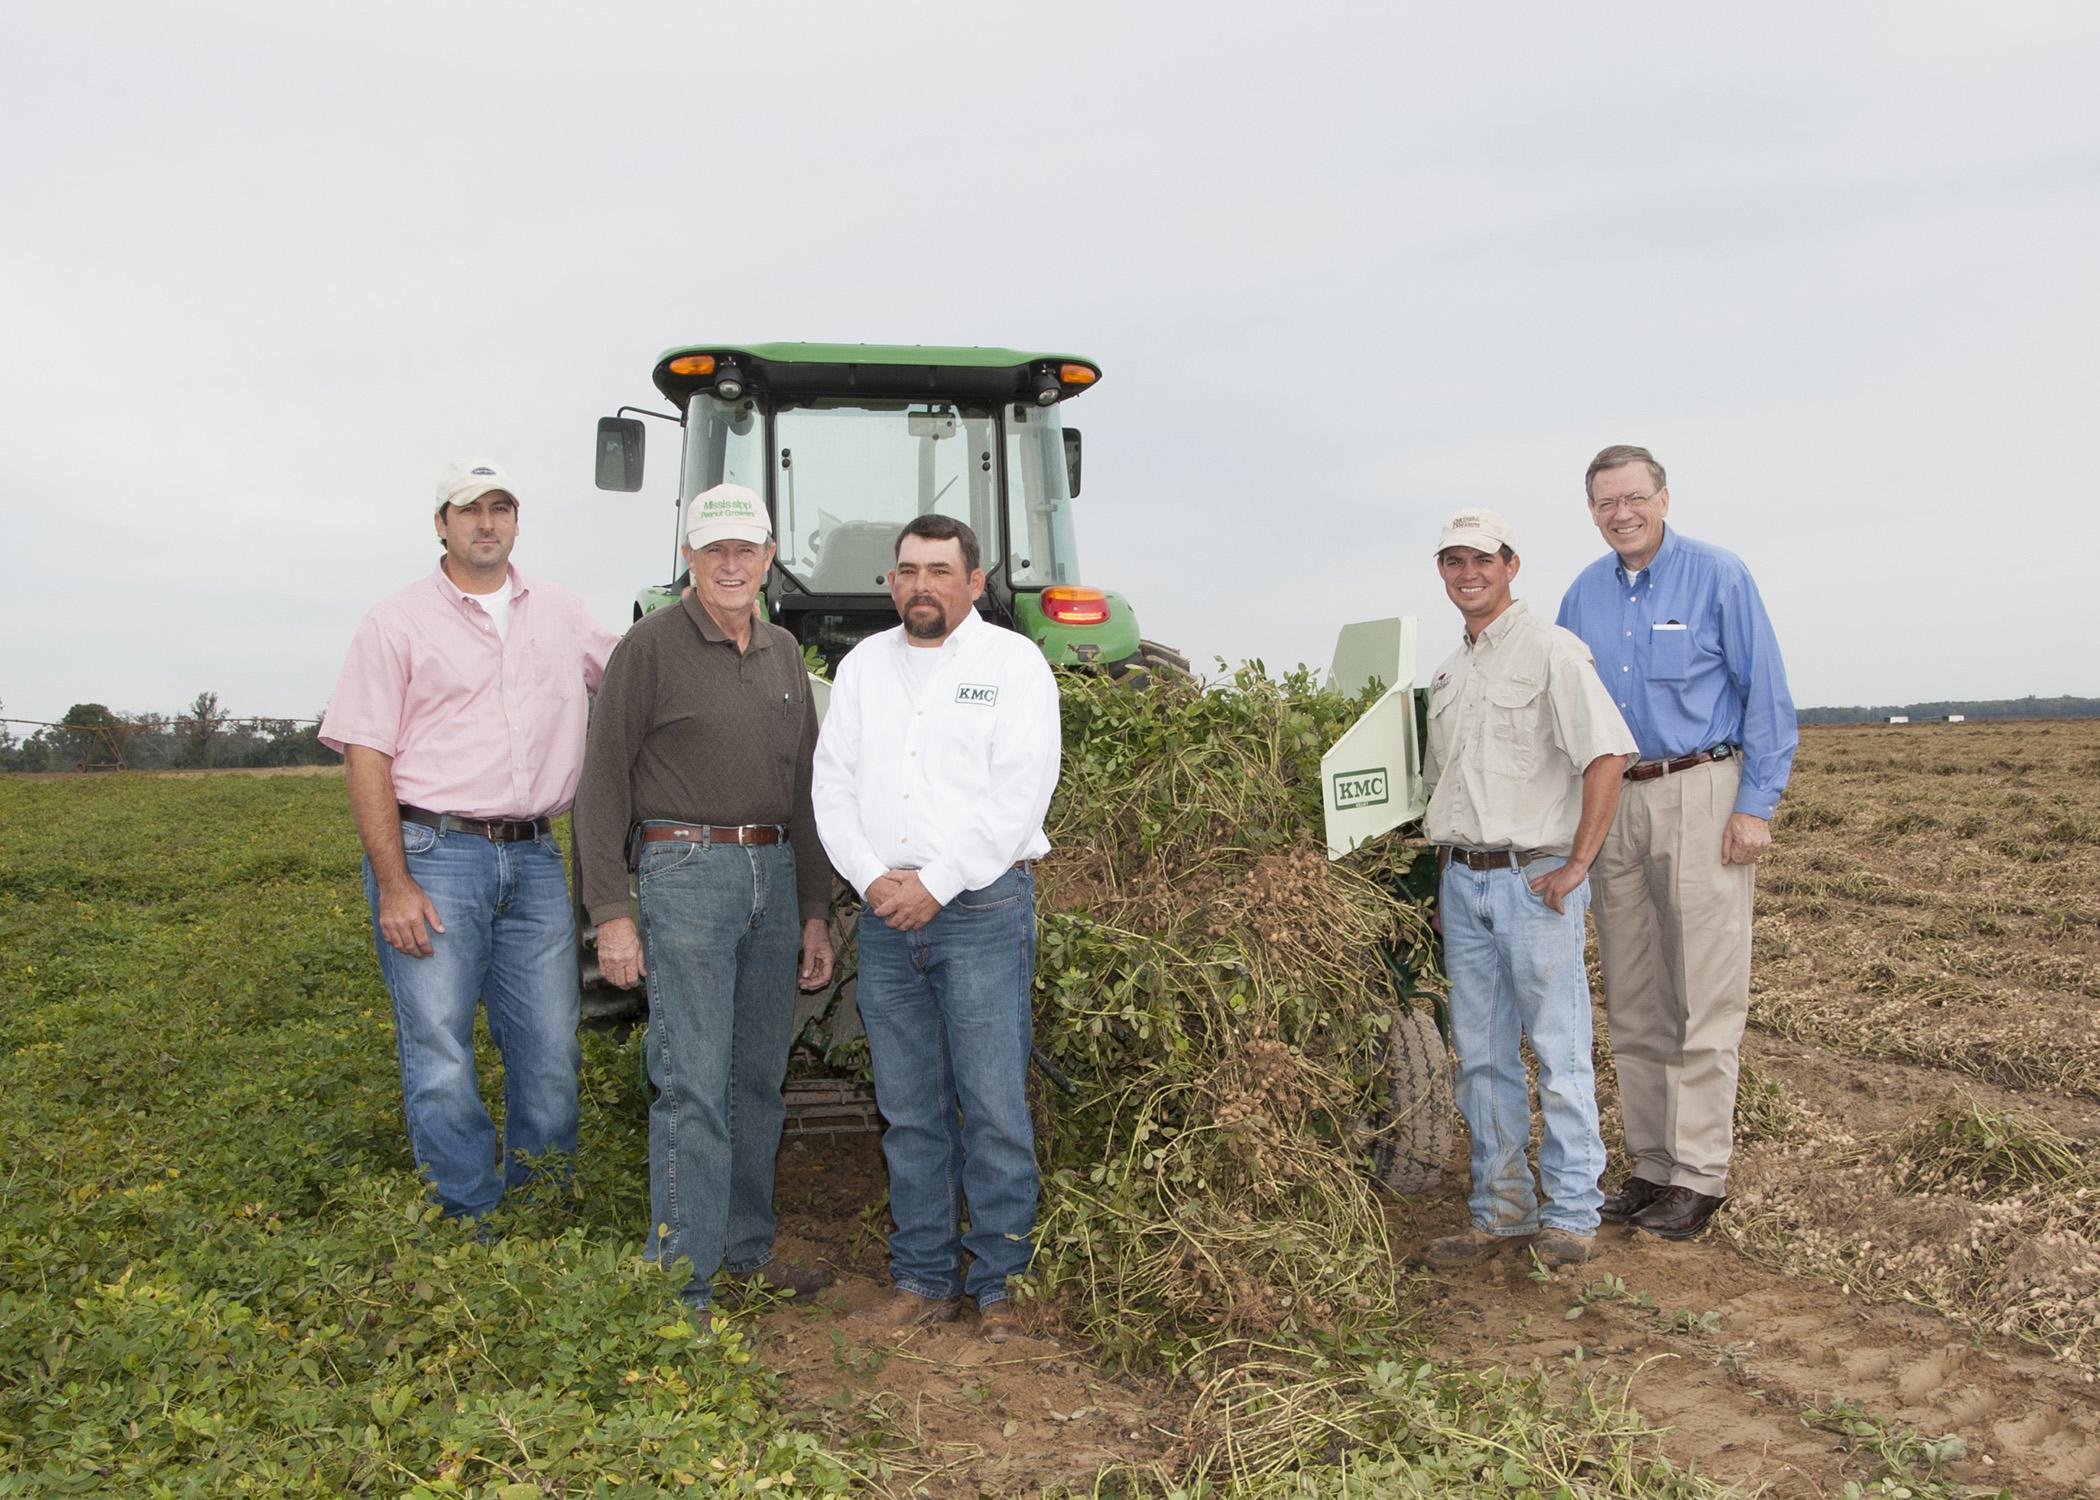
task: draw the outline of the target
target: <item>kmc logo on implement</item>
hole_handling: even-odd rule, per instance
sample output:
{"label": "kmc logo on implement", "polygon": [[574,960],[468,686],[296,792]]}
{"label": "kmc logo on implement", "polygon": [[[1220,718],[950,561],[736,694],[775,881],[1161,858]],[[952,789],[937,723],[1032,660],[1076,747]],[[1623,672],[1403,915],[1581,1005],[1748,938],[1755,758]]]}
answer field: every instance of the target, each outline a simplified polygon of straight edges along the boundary
{"label": "kmc logo on implement", "polygon": [[1335,773],[1332,779],[1333,803],[1338,811],[1387,803],[1389,799],[1388,773],[1385,768],[1368,769]]}
{"label": "kmc logo on implement", "polygon": [[995,706],[999,690],[993,685],[965,684],[958,685],[954,700],[957,704],[971,704],[983,706]]}

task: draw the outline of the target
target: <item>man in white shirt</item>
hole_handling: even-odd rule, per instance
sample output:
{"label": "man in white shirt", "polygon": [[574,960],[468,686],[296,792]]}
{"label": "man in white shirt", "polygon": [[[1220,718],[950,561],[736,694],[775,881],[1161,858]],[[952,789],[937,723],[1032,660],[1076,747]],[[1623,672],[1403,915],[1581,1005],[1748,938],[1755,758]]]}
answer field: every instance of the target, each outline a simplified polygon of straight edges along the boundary
{"label": "man in white shirt", "polygon": [[[889,586],[903,623],[858,645],[840,664],[816,752],[813,797],[818,830],[834,868],[862,894],[858,1002],[868,1039],[890,1178],[892,1298],[863,1315],[894,1329],[955,1319],[965,1293],[977,1304],[984,1338],[1003,1344],[1012,1327],[1007,1280],[1029,1264],[1038,1182],[1025,1085],[1032,1046],[1031,992],[1035,953],[1034,883],[1029,864],[1050,850],[1042,825],[1059,773],[1059,701],[1054,679],[1038,649],[1024,637],[979,619],[973,607],[986,582],[972,529],[950,517],[926,514],[899,535]],[[974,1259],[965,1283],[960,1259],[966,1248]],[[959,1232],[966,1200],[970,1230]]]}

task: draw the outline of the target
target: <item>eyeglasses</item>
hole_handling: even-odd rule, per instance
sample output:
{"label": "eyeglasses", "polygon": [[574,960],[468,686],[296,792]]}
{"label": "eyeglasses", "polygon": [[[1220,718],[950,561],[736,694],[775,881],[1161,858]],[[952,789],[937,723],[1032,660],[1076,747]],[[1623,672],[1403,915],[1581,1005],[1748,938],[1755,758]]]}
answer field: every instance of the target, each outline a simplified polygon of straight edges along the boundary
{"label": "eyeglasses", "polygon": [[1598,515],[1608,515],[1621,505],[1640,511],[1645,510],[1656,498],[1656,494],[1641,494],[1637,493],[1611,498],[1599,498],[1591,501],[1591,508]]}

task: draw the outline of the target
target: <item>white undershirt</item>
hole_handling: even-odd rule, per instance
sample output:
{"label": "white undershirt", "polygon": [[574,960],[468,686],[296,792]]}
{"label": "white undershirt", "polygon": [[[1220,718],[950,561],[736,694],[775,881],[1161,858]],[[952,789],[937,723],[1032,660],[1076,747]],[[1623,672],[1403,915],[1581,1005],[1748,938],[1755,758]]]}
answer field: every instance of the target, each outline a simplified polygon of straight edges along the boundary
{"label": "white undershirt", "polygon": [[507,643],[507,631],[514,588],[514,580],[507,574],[500,588],[490,594],[468,594],[463,596],[475,600],[488,615],[499,637]]}

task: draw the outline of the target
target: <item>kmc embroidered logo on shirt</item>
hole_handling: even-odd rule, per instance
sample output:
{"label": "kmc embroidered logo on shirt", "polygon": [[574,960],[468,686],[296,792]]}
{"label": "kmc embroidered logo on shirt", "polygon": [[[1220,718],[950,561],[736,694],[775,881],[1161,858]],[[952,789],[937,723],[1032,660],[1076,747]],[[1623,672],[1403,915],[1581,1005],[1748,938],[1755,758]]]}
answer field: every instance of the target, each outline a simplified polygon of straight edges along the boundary
{"label": "kmc embroidered logo on shirt", "polygon": [[954,699],[955,703],[995,707],[999,691],[995,685],[958,684]]}

